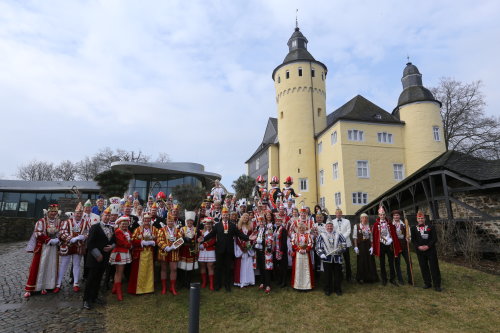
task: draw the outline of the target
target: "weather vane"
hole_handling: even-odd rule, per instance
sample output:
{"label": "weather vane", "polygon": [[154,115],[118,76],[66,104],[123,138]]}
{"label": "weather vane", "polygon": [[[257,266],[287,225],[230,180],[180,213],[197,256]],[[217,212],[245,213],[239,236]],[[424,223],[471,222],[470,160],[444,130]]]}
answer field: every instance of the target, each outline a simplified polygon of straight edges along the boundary
{"label": "weather vane", "polygon": [[408,63],[410,62],[410,58],[408,54],[407,53],[407,58],[406,56]]}
{"label": "weather vane", "polygon": [[296,28],[298,28],[298,9],[296,9]]}

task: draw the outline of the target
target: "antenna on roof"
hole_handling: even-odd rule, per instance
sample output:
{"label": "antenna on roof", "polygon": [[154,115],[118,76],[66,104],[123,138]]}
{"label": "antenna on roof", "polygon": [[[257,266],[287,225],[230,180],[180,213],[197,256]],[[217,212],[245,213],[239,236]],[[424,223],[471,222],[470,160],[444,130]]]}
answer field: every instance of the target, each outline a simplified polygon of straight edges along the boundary
{"label": "antenna on roof", "polygon": [[407,59],[408,64],[410,62],[410,58],[408,54],[407,53],[407,58],[406,56]]}
{"label": "antenna on roof", "polygon": [[298,28],[298,9],[296,9],[296,28]]}

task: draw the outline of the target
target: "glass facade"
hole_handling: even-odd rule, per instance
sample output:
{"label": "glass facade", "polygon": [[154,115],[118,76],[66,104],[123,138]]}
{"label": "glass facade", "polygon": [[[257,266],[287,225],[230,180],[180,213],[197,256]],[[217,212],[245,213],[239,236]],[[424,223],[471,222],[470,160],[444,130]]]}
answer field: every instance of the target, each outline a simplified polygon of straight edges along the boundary
{"label": "glass facade", "polygon": [[[58,193],[42,192],[37,193],[31,192],[17,192],[5,191],[0,193],[0,216],[15,217],[41,218],[43,215],[43,209],[47,208],[49,204],[58,203],[59,198],[75,198],[75,194],[69,193],[56,192]],[[91,199],[94,203],[99,193],[82,193],[82,202]]]}
{"label": "glass facade", "polygon": [[206,187],[205,178],[198,176],[176,175],[146,174],[136,174],[130,182],[129,189],[129,194],[131,194],[135,191],[138,191],[141,199],[146,200],[148,195],[150,194],[154,196],[160,191],[164,192],[167,196],[172,193],[174,186],[187,184],[200,187]]}

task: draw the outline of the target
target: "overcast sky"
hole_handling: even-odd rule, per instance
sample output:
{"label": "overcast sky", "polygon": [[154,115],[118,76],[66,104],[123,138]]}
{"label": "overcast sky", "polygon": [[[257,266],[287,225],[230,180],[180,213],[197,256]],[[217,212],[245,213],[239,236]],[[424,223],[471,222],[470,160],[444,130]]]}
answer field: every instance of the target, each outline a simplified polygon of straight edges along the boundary
{"label": "overcast sky", "polygon": [[13,179],[19,165],[34,159],[58,162],[67,159],[77,161],[105,147],[140,150],[154,157],[160,152],[167,152],[174,162],[197,162],[205,165],[206,171],[220,173],[228,189],[234,179],[246,172],[245,162],[261,142],[268,117],[276,117],[275,95],[271,72],[282,62],[288,51],[286,44],[295,27],[295,9],[299,8],[299,26],[309,41],[308,48],[312,55],[328,67],[327,88],[327,111],[331,112],[359,93],[389,112],[395,107],[402,88],[400,81],[407,55],[422,73],[425,87],[433,87],[444,75],[466,82],[482,79],[488,115],[500,115],[499,75],[500,1],[290,1],[145,1],[0,1],[0,55],[1,159],[0,178]]}

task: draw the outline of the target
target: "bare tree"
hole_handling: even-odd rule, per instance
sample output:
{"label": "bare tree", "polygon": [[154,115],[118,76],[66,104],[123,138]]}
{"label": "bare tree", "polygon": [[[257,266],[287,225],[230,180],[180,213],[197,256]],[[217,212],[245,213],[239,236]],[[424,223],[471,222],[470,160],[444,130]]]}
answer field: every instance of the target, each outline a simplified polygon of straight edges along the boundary
{"label": "bare tree", "polygon": [[166,163],[171,161],[170,157],[167,153],[163,152],[160,152],[156,160],[157,163]]}
{"label": "bare tree", "polygon": [[54,168],[54,179],[65,181],[73,181],[76,179],[78,170],[77,164],[75,164],[68,160],[64,160],[66,161],[63,161],[58,165]]}
{"label": "bare tree", "polygon": [[76,164],[77,166],[77,170],[78,178],[81,180],[89,181],[93,180],[95,176],[101,172],[98,160],[87,156],[81,161]]}
{"label": "bare tree", "polygon": [[436,99],[442,102],[441,114],[444,126],[444,137],[446,146],[448,150],[455,150],[474,155],[479,157],[491,159],[499,158],[500,152],[500,118],[490,117],[485,115],[484,108],[486,104],[481,89],[482,84],[481,81],[475,81],[471,83],[463,83],[450,78],[441,78],[439,85],[431,89]]}
{"label": "bare tree", "polygon": [[24,165],[18,168],[17,177],[23,180],[32,181],[50,181],[54,179],[54,167],[52,163],[41,161],[33,160]]}
{"label": "bare tree", "polygon": [[119,161],[141,162],[145,163],[150,161],[150,156],[148,155],[143,154],[140,150],[138,152],[122,150],[123,149],[117,149],[116,152],[117,157],[118,155]]}

